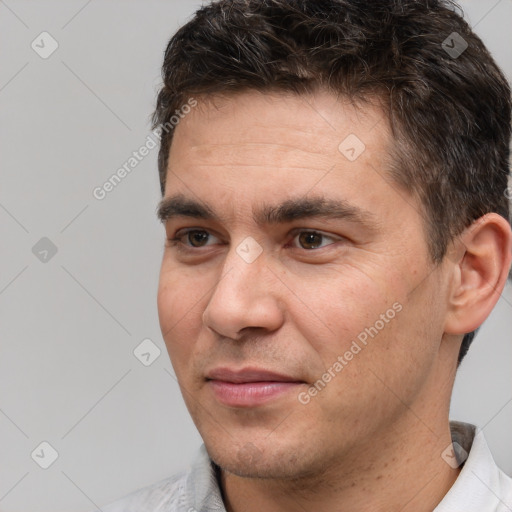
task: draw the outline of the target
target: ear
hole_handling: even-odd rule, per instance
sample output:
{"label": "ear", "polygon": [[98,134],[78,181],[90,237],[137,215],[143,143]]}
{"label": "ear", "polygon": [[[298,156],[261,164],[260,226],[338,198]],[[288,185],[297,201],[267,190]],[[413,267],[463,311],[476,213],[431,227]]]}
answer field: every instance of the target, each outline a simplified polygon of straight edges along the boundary
{"label": "ear", "polygon": [[512,259],[512,233],[510,224],[501,216],[495,213],[489,213],[478,219],[459,236],[450,249],[453,262],[452,273],[453,280],[449,292],[445,328],[446,334],[465,334],[473,331],[483,323],[493,309],[501,294],[506,282]]}

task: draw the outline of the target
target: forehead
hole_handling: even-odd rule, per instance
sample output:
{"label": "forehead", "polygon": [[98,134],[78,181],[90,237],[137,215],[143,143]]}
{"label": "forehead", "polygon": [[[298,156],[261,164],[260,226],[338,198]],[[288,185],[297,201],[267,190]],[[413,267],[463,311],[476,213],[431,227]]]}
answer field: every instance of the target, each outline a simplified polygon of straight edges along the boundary
{"label": "forehead", "polygon": [[[274,168],[282,163],[288,165],[294,162],[286,157],[295,157],[304,165],[315,164],[319,169],[333,163],[333,157],[337,160],[341,156],[353,158],[353,154],[343,152],[355,144],[356,156],[362,149],[371,151],[384,150],[390,142],[389,124],[377,102],[358,104],[322,90],[313,94],[301,95],[289,93],[263,93],[256,91],[240,92],[230,96],[214,96],[199,99],[196,107],[182,119],[176,128],[169,158],[175,162],[187,157],[199,164],[211,162],[212,158],[219,156],[227,163],[237,165],[249,165],[248,159],[252,159],[258,154],[257,160],[250,162],[254,165],[270,163]],[[339,145],[349,137],[346,149]]]}
{"label": "forehead", "polygon": [[165,196],[180,194],[210,203],[217,203],[218,208],[246,210],[252,215],[255,203],[268,202],[269,198],[316,195],[345,200],[369,210],[368,206],[380,202],[385,210],[384,197],[393,195],[393,189],[383,181],[389,161],[390,130],[388,121],[377,104],[356,105],[348,100],[323,91],[307,95],[247,91],[230,96],[198,99],[198,105],[182,119],[176,128],[169,156]]}

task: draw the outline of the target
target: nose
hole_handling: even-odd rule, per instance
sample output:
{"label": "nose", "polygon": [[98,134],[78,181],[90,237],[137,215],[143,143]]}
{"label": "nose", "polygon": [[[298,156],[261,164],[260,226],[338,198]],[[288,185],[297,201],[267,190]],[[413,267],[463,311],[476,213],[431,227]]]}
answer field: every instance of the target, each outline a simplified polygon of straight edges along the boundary
{"label": "nose", "polygon": [[274,331],[282,325],[284,319],[284,315],[278,294],[279,290],[279,281],[268,265],[264,252],[254,261],[249,263],[240,256],[234,246],[224,260],[223,273],[215,287],[203,314],[203,324],[220,336],[238,340],[246,329],[264,329],[268,331]]}

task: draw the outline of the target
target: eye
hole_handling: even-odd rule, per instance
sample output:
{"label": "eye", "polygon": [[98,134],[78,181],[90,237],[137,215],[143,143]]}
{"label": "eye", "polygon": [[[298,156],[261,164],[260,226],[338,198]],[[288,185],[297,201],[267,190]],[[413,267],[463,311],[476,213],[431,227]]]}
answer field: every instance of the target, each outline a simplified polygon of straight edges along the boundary
{"label": "eye", "polygon": [[[308,250],[316,249],[324,247],[333,243],[337,241],[337,238],[315,231],[299,231],[293,240],[298,240],[301,248]],[[324,244],[323,241],[331,239],[331,243]],[[295,247],[298,246],[291,244]]]}
{"label": "eye", "polygon": [[201,229],[189,229],[185,231],[177,232],[174,238],[169,239],[169,242],[173,244],[181,244],[188,248],[197,248],[204,247],[212,244],[207,244],[209,237],[213,237],[208,231]]}

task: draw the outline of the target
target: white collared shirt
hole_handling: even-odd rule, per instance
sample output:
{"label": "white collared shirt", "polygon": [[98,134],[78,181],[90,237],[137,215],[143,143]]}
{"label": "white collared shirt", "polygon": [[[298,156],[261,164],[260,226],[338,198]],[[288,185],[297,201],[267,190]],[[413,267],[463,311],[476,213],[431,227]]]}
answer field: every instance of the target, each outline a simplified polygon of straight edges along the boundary
{"label": "white collared shirt", "polygon": [[432,512],[512,512],[512,479],[499,469],[494,460],[484,437],[483,431],[479,431],[472,425],[456,422],[451,422],[452,441],[456,442],[464,448],[469,454],[456,481],[440,503]]}
{"label": "white collared shirt", "polygon": [[[482,431],[477,431],[474,426],[465,423],[451,422],[452,441],[457,443],[469,454],[455,483],[433,512],[512,512],[512,479],[500,470],[495,463],[486,442]],[[103,512],[226,512],[219,486],[219,469],[210,459],[204,445],[200,449],[198,457],[189,471],[162,481],[137,491],[120,500],[102,508]]]}

